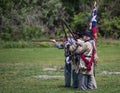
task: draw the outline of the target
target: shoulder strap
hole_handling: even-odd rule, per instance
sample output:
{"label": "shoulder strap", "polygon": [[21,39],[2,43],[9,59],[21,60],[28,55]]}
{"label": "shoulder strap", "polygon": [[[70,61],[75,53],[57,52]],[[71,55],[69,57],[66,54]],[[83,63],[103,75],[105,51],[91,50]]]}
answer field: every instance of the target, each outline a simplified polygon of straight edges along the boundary
{"label": "shoulder strap", "polygon": [[86,63],[87,69],[89,72],[91,69],[92,63],[94,59],[95,49],[93,43],[92,45],[93,47],[91,59],[89,60],[85,58],[84,54],[80,54],[80,56],[85,63]]}

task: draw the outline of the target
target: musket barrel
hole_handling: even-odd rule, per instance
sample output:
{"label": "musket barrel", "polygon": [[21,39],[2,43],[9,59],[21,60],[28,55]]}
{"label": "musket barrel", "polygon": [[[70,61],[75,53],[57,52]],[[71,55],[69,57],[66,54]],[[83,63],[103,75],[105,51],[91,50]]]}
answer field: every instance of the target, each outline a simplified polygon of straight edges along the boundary
{"label": "musket barrel", "polygon": [[[52,39],[45,40],[41,40],[39,39],[37,40],[32,40],[32,42],[52,42]],[[63,42],[65,40],[63,39],[54,39],[58,42]]]}

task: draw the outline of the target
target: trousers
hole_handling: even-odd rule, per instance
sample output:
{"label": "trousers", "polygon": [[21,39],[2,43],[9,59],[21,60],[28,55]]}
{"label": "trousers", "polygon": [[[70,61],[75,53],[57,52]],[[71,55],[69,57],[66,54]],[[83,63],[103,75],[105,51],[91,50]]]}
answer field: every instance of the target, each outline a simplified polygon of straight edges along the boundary
{"label": "trousers", "polygon": [[64,71],[65,83],[65,87],[70,87],[71,85],[71,77],[72,79],[72,86],[73,88],[77,88],[78,86],[78,74],[74,71],[76,70],[72,70],[71,65],[72,64],[69,64],[65,63]]}
{"label": "trousers", "polygon": [[91,90],[95,89],[92,79],[92,76],[90,75],[82,74],[80,72],[78,77],[79,79],[78,89],[81,90],[85,90],[90,89]]}

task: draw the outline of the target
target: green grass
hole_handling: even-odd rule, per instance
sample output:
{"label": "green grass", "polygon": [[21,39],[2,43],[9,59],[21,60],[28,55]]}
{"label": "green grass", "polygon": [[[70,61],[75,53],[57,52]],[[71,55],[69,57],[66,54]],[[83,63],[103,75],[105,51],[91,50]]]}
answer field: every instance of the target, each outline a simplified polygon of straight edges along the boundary
{"label": "green grass", "polygon": [[[120,89],[120,75],[107,75],[101,74],[103,70],[104,71],[111,71],[120,72],[120,44],[117,45],[119,46],[114,45],[110,46],[108,45],[98,47],[98,53],[100,60],[96,68],[96,79],[98,87],[98,89],[93,91],[79,91],[75,89],[71,88],[64,88],[64,80],[63,78],[49,79],[39,79],[33,77],[35,76],[48,74],[46,75],[63,75],[63,73],[60,69],[64,66],[64,54],[63,50],[59,50],[55,48],[26,48],[22,49],[18,48],[8,49],[0,49],[0,93],[119,93]],[[56,67],[57,69],[57,71],[43,71],[44,67],[45,69],[47,67]]]}

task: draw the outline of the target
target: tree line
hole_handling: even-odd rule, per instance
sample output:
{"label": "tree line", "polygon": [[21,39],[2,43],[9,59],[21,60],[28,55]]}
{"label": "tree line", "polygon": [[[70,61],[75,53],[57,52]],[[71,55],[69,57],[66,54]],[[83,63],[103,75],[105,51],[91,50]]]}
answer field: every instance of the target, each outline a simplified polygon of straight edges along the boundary
{"label": "tree line", "polygon": [[[11,41],[28,40],[48,37],[49,38],[57,36],[58,37],[62,37],[64,33],[62,31],[61,21],[60,20],[61,18],[66,20],[74,31],[78,28],[82,31],[83,30],[87,30],[89,21],[89,17],[92,9],[93,7],[94,0],[0,0],[0,40]],[[98,30],[99,35],[106,38],[110,37],[112,38],[119,39],[120,37],[120,12],[119,7],[120,9],[120,1],[118,0],[97,0],[98,8]]]}

